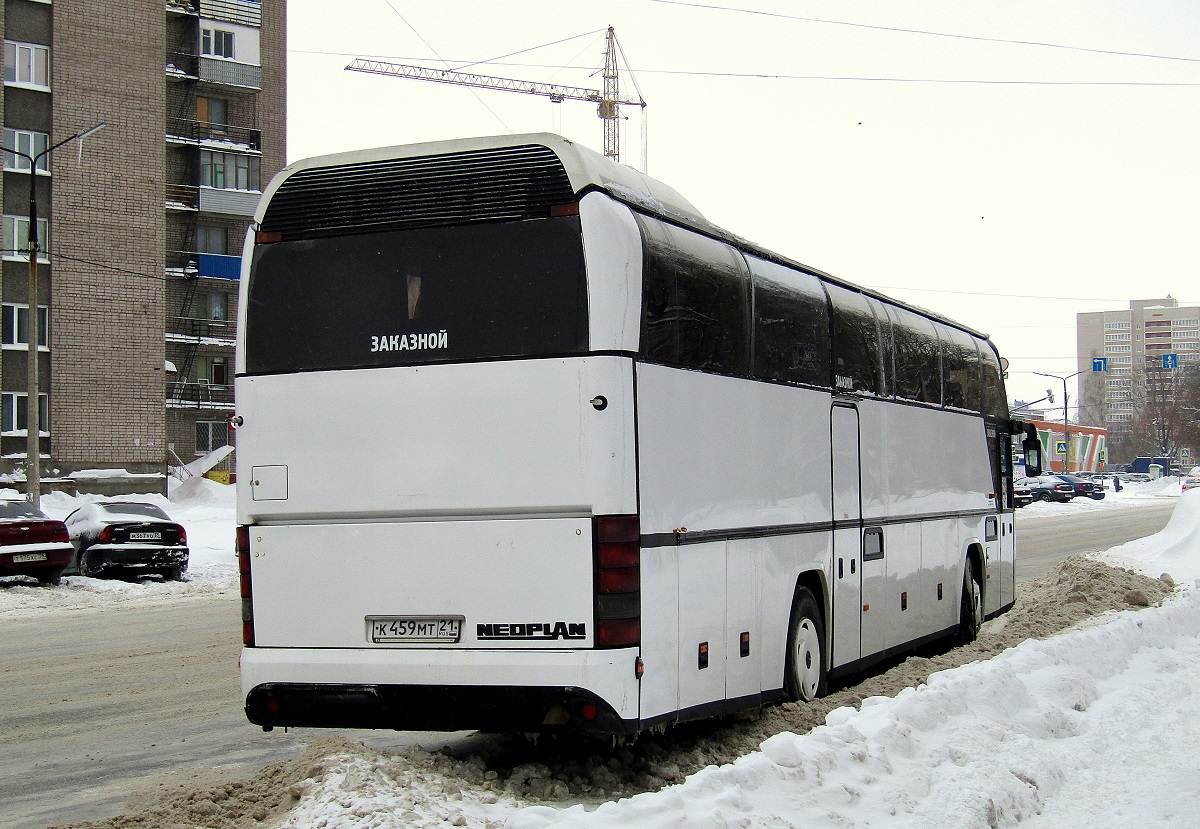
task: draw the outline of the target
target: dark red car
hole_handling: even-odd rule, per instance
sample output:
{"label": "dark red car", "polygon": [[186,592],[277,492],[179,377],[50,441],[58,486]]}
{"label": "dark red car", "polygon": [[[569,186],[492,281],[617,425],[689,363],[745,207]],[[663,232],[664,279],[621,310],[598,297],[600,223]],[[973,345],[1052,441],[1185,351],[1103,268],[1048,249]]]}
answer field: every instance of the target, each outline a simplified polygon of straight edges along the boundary
{"label": "dark red car", "polygon": [[31,576],[46,584],[57,584],[64,569],[72,559],[74,553],[64,522],[50,518],[27,502],[18,500],[0,500],[0,576]]}

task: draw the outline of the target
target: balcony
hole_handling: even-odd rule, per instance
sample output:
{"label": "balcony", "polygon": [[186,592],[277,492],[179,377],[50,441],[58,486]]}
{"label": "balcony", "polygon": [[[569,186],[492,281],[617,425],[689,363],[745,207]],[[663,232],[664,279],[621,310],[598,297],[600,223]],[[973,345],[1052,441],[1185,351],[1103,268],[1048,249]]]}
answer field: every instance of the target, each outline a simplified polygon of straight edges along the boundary
{"label": "balcony", "polygon": [[166,58],[165,73],[168,79],[187,80],[199,80],[199,55],[185,52],[168,52]]}
{"label": "balcony", "polygon": [[199,198],[199,189],[196,185],[174,184],[167,184],[165,188],[165,204],[167,209],[187,211],[196,211],[200,209]]}
{"label": "balcony", "polygon": [[165,207],[169,210],[193,212],[195,211],[247,218],[253,217],[262,194],[259,190],[248,190],[226,189],[183,184],[168,184],[165,188]]}
{"label": "balcony", "polygon": [[197,0],[165,0],[165,8],[166,12],[194,16],[199,16],[199,6]]}
{"label": "balcony", "polygon": [[262,16],[261,3],[256,0],[199,0],[199,13],[202,18],[261,28],[262,24]]}
{"label": "balcony", "polygon": [[253,217],[262,194],[258,191],[227,189],[221,189],[206,187],[199,187],[199,210],[204,212],[243,217]]}
{"label": "balcony", "polygon": [[[203,345],[207,347],[220,347],[233,348],[235,332],[232,322],[225,320],[214,320],[191,317],[176,316],[167,318],[164,334],[165,342],[183,344],[187,346]],[[172,359],[169,354],[167,359]]]}
{"label": "balcony", "polygon": [[209,57],[186,52],[168,52],[165,67],[165,72],[168,79],[192,81],[199,81],[256,92],[261,90],[261,66],[241,63],[225,59]]}
{"label": "balcony", "polygon": [[261,131],[256,129],[176,118],[168,120],[166,127],[166,139],[179,143],[193,144],[213,149],[249,150],[261,151]]}
{"label": "balcony", "polygon": [[232,411],[234,407],[234,390],[232,385],[220,385],[202,381],[176,381],[172,387],[172,397],[165,402],[169,408],[182,408],[228,410]]}
{"label": "balcony", "polygon": [[166,259],[166,271],[168,275],[190,278],[199,277],[233,280],[240,280],[241,257],[189,251],[168,251]]}
{"label": "balcony", "polygon": [[229,60],[199,56],[199,79],[205,82],[228,86],[233,86],[256,91],[261,90],[261,67]]}

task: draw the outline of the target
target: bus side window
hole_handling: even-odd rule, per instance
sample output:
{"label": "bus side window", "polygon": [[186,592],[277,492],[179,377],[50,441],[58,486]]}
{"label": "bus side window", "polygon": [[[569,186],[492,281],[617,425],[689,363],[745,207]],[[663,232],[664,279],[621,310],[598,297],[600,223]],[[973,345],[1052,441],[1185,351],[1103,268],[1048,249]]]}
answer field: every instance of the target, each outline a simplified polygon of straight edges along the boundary
{"label": "bus side window", "polygon": [[750,369],[750,281],[745,262],[740,253],[723,243],[637,213],[644,244],[642,355],[651,362],[738,376],[748,376]]}
{"label": "bus side window", "polygon": [[825,292],[817,276],[753,257],[747,257],[754,283],[754,333],[753,376],[760,379],[830,388],[830,355],[828,310]]}
{"label": "bus side window", "polygon": [[840,390],[880,395],[883,390],[881,367],[879,330],[870,303],[865,295],[829,283],[827,287],[833,306],[832,332],[833,368],[836,387]]}
{"label": "bus side window", "polygon": [[966,409],[975,412],[982,412],[982,381],[980,359],[974,338],[965,332],[935,322],[942,348],[943,394],[944,405],[949,408]]}
{"label": "bus side window", "polygon": [[999,359],[994,348],[989,341],[979,341],[979,350],[983,365],[983,391],[984,395],[983,414],[999,418],[1008,418],[1009,414],[1006,396]]}
{"label": "bus side window", "polygon": [[941,363],[939,342],[932,321],[905,309],[889,307],[888,311],[896,321],[893,326],[895,344],[896,396],[905,399],[937,404],[941,404]]}

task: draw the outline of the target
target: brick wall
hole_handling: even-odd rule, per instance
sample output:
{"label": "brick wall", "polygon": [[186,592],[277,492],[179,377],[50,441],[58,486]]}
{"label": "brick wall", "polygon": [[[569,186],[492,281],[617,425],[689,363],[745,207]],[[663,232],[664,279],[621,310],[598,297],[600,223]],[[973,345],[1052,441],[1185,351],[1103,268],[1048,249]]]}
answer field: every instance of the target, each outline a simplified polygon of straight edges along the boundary
{"label": "brick wall", "polygon": [[286,163],[286,0],[264,0],[262,5],[263,19],[260,42],[262,69],[262,91],[258,97],[259,126],[263,139],[262,188],[266,187],[270,180]]}
{"label": "brick wall", "polygon": [[54,154],[54,243],[52,388],[53,464],[65,470],[92,467],[124,467],[132,471],[160,468],[165,459],[164,374],[164,145],[163,126],[166,98],[164,67],[166,24],[163,5],[130,0],[93,0],[87,3],[55,3],[53,49],[54,135],[65,136],[107,119],[108,127],[87,140],[80,163],[73,145]]}

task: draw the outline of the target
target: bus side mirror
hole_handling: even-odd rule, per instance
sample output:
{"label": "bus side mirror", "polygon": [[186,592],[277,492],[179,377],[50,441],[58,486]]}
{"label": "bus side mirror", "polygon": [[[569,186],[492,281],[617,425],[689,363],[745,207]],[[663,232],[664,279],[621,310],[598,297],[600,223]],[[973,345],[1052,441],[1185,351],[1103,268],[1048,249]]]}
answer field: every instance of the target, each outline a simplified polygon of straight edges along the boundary
{"label": "bus side mirror", "polygon": [[1031,427],[1022,443],[1022,448],[1025,460],[1026,476],[1035,477],[1042,475],[1041,443],[1037,436],[1036,429]]}

